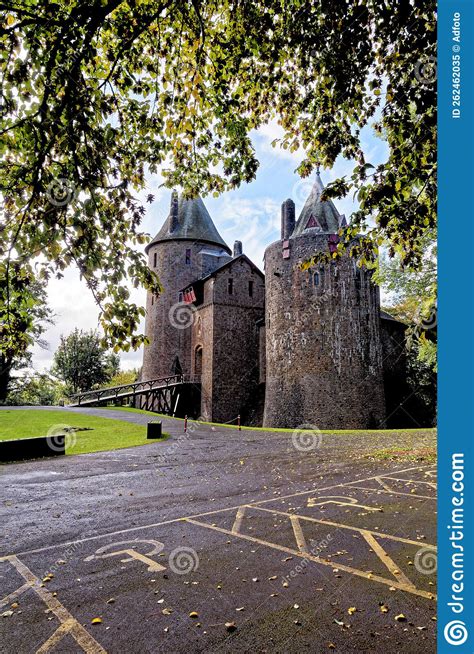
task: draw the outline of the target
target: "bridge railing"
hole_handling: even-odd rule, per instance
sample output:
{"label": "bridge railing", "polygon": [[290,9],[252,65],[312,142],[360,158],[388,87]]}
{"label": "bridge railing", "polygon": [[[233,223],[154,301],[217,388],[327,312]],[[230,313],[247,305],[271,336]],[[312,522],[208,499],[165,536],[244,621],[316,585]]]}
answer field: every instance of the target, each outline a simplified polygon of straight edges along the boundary
{"label": "bridge railing", "polygon": [[118,386],[104,388],[77,393],[69,397],[69,404],[75,404],[79,405],[85,402],[96,402],[110,399],[112,400],[125,395],[131,395],[145,391],[148,391],[158,387],[162,388],[171,385],[183,383],[185,380],[185,375],[175,375],[151,380],[147,380]]}

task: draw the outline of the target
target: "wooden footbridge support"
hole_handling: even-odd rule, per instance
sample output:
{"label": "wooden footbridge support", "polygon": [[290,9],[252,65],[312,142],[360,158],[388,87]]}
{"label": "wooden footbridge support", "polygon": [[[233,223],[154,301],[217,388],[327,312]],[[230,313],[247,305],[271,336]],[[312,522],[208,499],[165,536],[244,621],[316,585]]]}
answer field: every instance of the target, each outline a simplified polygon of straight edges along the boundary
{"label": "wooden footbridge support", "polygon": [[142,381],[114,387],[104,388],[78,393],[70,397],[68,407],[75,407],[102,406],[110,404],[122,403],[126,399],[136,408],[172,415],[176,415],[181,395],[184,393],[189,395],[189,391],[200,387],[200,380],[188,378],[183,375],[176,375],[152,380]]}

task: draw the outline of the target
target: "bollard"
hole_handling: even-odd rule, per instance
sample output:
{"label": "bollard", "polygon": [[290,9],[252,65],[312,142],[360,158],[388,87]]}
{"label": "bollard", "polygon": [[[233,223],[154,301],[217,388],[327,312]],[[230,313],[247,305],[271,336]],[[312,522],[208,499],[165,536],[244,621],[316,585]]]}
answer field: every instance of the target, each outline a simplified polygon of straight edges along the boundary
{"label": "bollard", "polygon": [[147,425],[147,439],[162,438],[162,421],[150,421]]}
{"label": "bollard", "polygon": [[241,431],[241,420],[240,413],[237,417],[238,430]]}
{"label": "bollard", "polygon": [[187,419],[188,421],[187,415],[185,415],[184,424],[184,431],[186,434],[187,430]]}

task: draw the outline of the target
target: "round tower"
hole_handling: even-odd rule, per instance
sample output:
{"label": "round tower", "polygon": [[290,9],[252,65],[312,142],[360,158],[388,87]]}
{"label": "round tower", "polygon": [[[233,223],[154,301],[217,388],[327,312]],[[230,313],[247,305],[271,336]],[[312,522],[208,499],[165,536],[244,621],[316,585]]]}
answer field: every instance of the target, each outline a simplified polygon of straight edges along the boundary
{"label": "round tower", "polygon": [[231,251],[219,234],[201,198],[185,199],[173,192],[171,200],[170,212],[160,231],[145,248],[150,268],[158,274],[163,290],[159,296],[147,295],[145,332],[151,343],[144,349],[142,380],[154,379],[175,374],[191,374],[191,329],[194,319],[193,306],[185,301],[186,287],[205,276],[230,259]]}
{"label": "round tower", "polygon": [[378,288],[372,282],[370,272],[357,266],[356,261],[347,255],[326,265],[317,265],[304,272],[297,265],[317,253],[334,250],[338,241],[337,230],[346,223],[331,201],[321,201],[321,194],[324,188],[318,172],[313,188],[295,225],[294,204],[288,199],[282,206],[282,237],[265,250],[266,300],[266,389],[264,426],[294,428],[304,425],[312,425],[320,429],[364,429],[384,426],[385,415],[380,334],[380,305]]}

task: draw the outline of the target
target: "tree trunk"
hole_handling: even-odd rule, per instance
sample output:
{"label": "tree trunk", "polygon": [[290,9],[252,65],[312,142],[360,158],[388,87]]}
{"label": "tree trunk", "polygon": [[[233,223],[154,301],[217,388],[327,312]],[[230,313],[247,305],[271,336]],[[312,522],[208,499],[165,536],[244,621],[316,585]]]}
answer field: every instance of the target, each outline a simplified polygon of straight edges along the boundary
{"label": "tree trunk", "polygon": [[12,361],[0,355],[0,403],[5,402],[8,392],[8,386],[10,382],[11,377]]}

